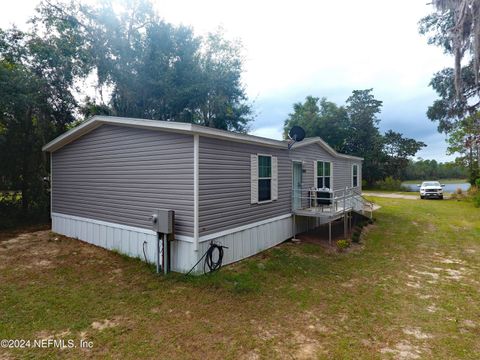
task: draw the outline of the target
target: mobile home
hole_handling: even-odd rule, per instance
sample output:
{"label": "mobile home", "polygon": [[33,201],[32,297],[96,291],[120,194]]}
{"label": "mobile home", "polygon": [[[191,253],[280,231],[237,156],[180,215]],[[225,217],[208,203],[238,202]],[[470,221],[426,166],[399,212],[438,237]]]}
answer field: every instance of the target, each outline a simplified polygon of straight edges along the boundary
{"label": "mobile home", "polygon": [[320,138],[307,138],[288,149],[288,141],[281,141],[183,123],[101,116],[96,116],[47,144],[43,149],[51,154],[51,214],[53,231],[109,249],[114,249],[131,256],[144,258],[144,252],[148,261],[154,262],[157,233],[152,230],[151,216],[155,209],[170,209],[175,212],[174,239],[171,243],[171,266],[173,271],[186,272],[202,257],[212,240],[229,248],[225,250],[224,263],[231,263],[250,256],[276,245],[313,226],[334,221],[350,212],[363,210],[361,194],[362,158],[337,153]]}

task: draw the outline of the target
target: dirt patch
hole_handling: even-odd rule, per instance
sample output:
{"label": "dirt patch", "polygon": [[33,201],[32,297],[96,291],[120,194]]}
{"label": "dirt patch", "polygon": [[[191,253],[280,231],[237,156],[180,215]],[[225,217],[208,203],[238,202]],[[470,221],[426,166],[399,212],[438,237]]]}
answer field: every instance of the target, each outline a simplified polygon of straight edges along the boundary
{"label": "dirt patch", "polygon": [[12,356],[5,352],[1,351],[0,352],[0,360],[13,360],[14,358]]}
{"label": "dirt patch", "polygon": [[422,332],[420,328],[404,328],[403,331],[404,334],[413,336],[414,337],[419,340],[423,340],[427,339],[432,338],[432,336],[423,332]]}
{"label": "dirt patch", "polygon": [[418,289],[422,288],[421,284],[417,282],[408,282],[407,281],[406,286],[413,288]]}
{"label": "dirt patch", "polygon": [[477,326],[477,325],[474,321],[470,320],[466,319],[468,320],[463,320],[462,323],[463,326],[469,328],[476,328]]}
{"label": "dirt patch", "polygon": [[39,339],[45,340],[56,339],[63,339],[70,335],[71,335],[71,331],[68,329],[65,330],[58,333],[52,333],[46,330],[41,331],[36,334],[36,337]]}
{"label": "dirt patch", "polygon": [[385,354],[389,353],[394,355],[396,359],[406,359],[404,360],[413,359],[420,359],[422,352],[418,346],[415,346],[406,341],[403,341],[398,343],[392,348],[385,347],[380,350],[381,353]]}
{"label": "dirt patch", "polygon": [[425,271],[411,270],[415,273],[421,275],[429,276],[436,280],[440,277],[438,273],[434,273]]}
{"label": "dirt patch", "polygon": [[307,336],[299,332],[295,332],[293,338],[295,352],[293,356],[294,359],[312,359],[317,357],[322,348],[318,341]]}
{"label": "dirt patch", "polygon": [[463,277],[463,272],[460,270],[449,269],[445,269],[445,270],[448,274],[447,278],[454,280],[461,280]]}
{"label": "dirt patch", "polygon": [[108,319],[107,319],[100,321],[94,321],[91,325],[91,326],[94,330],[103,331],[103,330],[116,327],[120,325],[120,319],[118,318],[110,320]]}
{"label": "dirt patch", "polygon": [[[324,224],[316,228],[298,235],[294,243],[294,244],[301,243],[306,243],[319,245],[328,253],[340,253],[340,252],[336,244],[337,241],[345,239],[344,227],[343,220],[341,220],[332,222],[332,238],[330,243],[329,240],[329,235],[328,224]],[[342,249],[341,253],[349,253],[363,250],[365,247],[365,241],[370,231],[375,228],[375,224],[367,224],[361,228],[360,238],[358,242],[351,241],[349,247],[345,249]],[[355,221],[359,223],[361,218],[357,217],[357,218],[352,225],[352,233],[347,233],[347,239],[350,239],[352,235],[359,227],[355,225]],[[307,254],[301,254],[305,256]],[[311,254],[306,256],[312,256]]]}

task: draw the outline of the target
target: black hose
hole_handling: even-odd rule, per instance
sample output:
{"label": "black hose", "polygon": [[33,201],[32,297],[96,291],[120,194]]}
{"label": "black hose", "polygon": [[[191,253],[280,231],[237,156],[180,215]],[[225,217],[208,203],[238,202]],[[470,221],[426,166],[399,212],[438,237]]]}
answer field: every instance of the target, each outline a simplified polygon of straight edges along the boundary
{"label": "black hose", "polygon": [[[222,249],[229,248],[222,245],[215,244],[212,240],[208,249],[192,268],[185,274],[185,276],[189,275],[201,261],[205,258],[203,270],[205,275],[207,273],[206,268],[208,267],[210,273],[218,270],[221,268],[223,260],[224,250]],[[218,257],[217,261],[213,261],[213,255],[216,248],[218,251]]]}
{"label": "black hose", "polygon": [[[224,247],[220,245],[214,244],[216,243],[211,243],[206,253],[206,256],[204,264],[204,273],[206,273],[206,268],[207,266],[210,271],[208,272],[213,272],[221,268],[223,259],[224,252],[223,249]],[[218,260],[216,261],[213,260],[213,255],[216,248],[218,251]]]}
{"label": "black hose", "polygon": [[[143,243],[143,253],[145,261],[146,264],[150,263],[148,262],[145,250],[145,246],[149,244],[147,243],[149,242],[145,241]],[[163,246],[160,252],[160,256],[164,255],[163,254]]]}
{"label": "black hose", "polygon": [[145,263],[149,264],[148,263],[145,250],[145,245],[147,245],[147,241],[144,241],[143,246],[143,251],[145,262]]}

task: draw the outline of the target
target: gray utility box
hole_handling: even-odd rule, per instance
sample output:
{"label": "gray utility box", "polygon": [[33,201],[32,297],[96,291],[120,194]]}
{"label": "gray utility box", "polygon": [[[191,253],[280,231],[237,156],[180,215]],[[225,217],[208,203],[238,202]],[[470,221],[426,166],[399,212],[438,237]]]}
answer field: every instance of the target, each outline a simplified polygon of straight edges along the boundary
{"label": "gray utility box", "polygon": [[170,234],[174,232],[174,221],[175,213],[173,210],[163,209],[156,209],[153,213],[151,218],[152,222],[152,227],[153,231],[158,232],[156,233]]}

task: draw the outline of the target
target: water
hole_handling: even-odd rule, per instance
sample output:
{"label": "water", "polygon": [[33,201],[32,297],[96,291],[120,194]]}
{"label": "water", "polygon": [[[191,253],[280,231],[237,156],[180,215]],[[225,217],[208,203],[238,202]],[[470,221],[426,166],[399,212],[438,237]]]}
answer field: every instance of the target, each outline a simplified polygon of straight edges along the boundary
{"label": "water", "polygon": [[[466,191],[472,186],[468,183],[454,183],[452,184],[445,184],[445,188],[444,186],[443,188],[445,192],[454,193],[458,187],[459,188],[463,190],[461,191]],[[407,188],[411,191],[417,192],[419,189],[416,184],[410,184],[402,183],[402,187],[403,186]]]}

